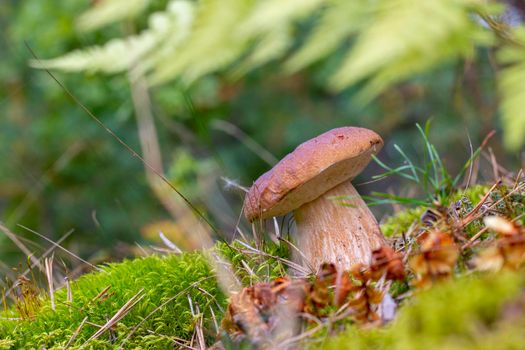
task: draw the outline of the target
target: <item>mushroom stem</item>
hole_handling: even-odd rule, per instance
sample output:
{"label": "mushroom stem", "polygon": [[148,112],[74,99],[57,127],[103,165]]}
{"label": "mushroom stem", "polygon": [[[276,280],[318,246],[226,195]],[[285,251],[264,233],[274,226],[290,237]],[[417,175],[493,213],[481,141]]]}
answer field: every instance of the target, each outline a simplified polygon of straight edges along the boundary
{"label": "mushroom stem", "polygon": [[[295,260],[307,259],[303,265],[309,265],[316,269],[324,262],[333,263],[346,270],[358,263],[369,263],[372,250],[384,244],[385,240],[374,216],[349,180],[335,187],[316,199],[299,207],[294,213],[297,229],[299,233],[298,246],[303,255]],[[343,206],[331,197],[336,196],[348,196],[349,200],[345,201],[349,206]]]}

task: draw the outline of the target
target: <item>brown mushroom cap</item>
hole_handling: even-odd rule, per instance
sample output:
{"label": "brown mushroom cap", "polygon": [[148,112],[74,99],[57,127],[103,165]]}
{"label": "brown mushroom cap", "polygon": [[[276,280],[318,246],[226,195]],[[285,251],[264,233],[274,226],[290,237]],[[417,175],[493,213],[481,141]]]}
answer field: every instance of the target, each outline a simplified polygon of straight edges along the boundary
{"label": "brown mushroom cap", "polygon": [[269,171],[259,177],[250,189],[246,197],[244,212],[249,221],[283,215],[296,209],[304,204],[312,201],[339,184],[356,176],[367,166],[371,159],[383,146],[383,140],[378,134],[368,129],[356,127],[341,127],[329,131],[300,145],[277,164]]}

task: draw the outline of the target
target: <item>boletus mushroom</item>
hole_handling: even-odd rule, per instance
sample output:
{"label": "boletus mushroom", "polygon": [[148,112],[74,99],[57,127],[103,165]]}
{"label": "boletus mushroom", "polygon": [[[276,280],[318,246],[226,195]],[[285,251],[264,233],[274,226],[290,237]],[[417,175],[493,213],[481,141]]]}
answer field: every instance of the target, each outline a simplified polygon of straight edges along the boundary
{"label": "boletus mushroom", "polygon": [[[303,264],[317,269],[322,263],[329,262],[346,269],[357,263],[369,263],[371,251],[386,243],[378,224],[371,212],[350,181],[365,168],[372,158],[383,147],[383,141],[379,135],[368,129],[356,127],[341,127],[330,131],[303,143],[279,162],[270,170],[258,178],[250,189],[245,199],[244,214],[250,222],[285,215],[293,210],[297,229],[297,245],[302,254]],[[345,207],[333,199],[339,196],[347,196]]]}

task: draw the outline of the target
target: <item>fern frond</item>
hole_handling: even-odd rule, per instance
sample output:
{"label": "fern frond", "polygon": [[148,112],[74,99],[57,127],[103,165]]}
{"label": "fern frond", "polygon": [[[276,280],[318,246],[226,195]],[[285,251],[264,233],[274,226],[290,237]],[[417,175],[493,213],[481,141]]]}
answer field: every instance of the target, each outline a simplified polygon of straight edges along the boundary
{"label": "fern frond", "polygon": [[469,0],[447,0],[433,1],[391,0],[383,1],[368,28],[360,34],[354,47],[339,70],[332,78],[332,85],[338,90],[369,77],[374,78],[364,91],[363,98],[368,99],[374,97],[387,86],[428,69],[448,59],[473,55],[474,44],[487,44],[490,33],[473,20],[471,12],[473,5],[481,5],[481,1]]}
{"label": "fern frond", "polygon": [[517,150],[525,144],[525,110],[523,107],[525,99],[525,27],[518,27],[513,33],[517,44],[513,44],[502,48],[497,57],[499,62],[504,65],[499,77],[499,91],[501,95],[502,128],[505,134],[504,142],[506,147],[511,150]]}
{"label": "fern frond", "polygon": [[306,16],[328,0],[273,0],[269,1],[241,0],[203,0],[200,4],[192,34],[184,44],[177,50],[177,54],[160,62],[151,76],[151,82],[160,83],[179,76],[188,84],[206,74],[226,68],[242,56],[247,56],[233,68],[233,75],[239,75],[279,57],[287,51],[293,41],[291,34],[293,22],[301,17]]}
{"label": "fern frond", "polygon": [[188,37],[190,35],[195,17],[195,4],[196,3],[184,0],[172,0],[168,5],[166,11],[175,23],[171,23],[169,33],[158,46],[142,59],[137,70],[141,73],[153,71],[160,63],[172,60],[174,56],[178,54],[178,48]]}
{"label": "fern frond", "polygon": [[172,48],[171,54],[162,59],[158,60],[154,68],[149,77],[152,84],[159,84],[181,76],[187,84],[202,76],[220,69],[232,63],[242,54],[248,43],[246,38],[240,35],[238,25],[247,15],[252,8],[255,0],[203,0],[198,3],[195,21],[190,35],[182,44]]}
{"label": "fern frond", "polygon": [[289,25],[281,25],[266,33],[259,38],[252,52],[241,62],[233,68],[233,72],[232,74],[234,78],[238,78],[247,72],[259,66],[269,62],[282,56],[285,54],[293,42],[292,30]]}
{"label": "fern frond", "polygon": [[296,52],[292,56],[285,64],[285,70],[289,72],[295,72],[328,55],[342,46],[349,37],[367,25],[371,18],[371,14],[375,11],[379,2],[376,0],[364,1],[330,0],[317,23],[312,33],[301,48]]}
{"label": "fern frond", "polygon": [[[187,17],[192,17],[187,13],[192,11],[188,1],[174,1],[179,5],[176,7],[170,7],[171,11],[154,13],[149,17],[149,28],[137,35],[124,38],[114,39],[102,46],[96,46],[74,51],[63,56],[48,60],[33,60],[29,62],[32,67],[43,69],[57,69],[65,71],[79,71],[113,73],[127,71],[140,62],[142,58],[148,54],[160,44],[165,42],[172,32],[178,30],[181,24],[187,25]],[[187,6],[181,6],[184,2]]]}
{"label": "fern frond", "polygon": [[82,31],[92,31],[111,23],[113,23],[125,19],[134,17],[141,13],[148,5],[151,0],[102,0],[97,2],[95,6],[85,12],[78,18],[77,23],[78,29]]}
{"label": "fern frond", "polygon": [[63,56],[52,59],[38,61],[34,60],[30,61],[30,65],[35,68],[44,69],[57,69],[70,72],[77,72],[84,71],[93,73],[94,72],[115,73],[125,71],[145,53],[158,43],[158,39],[150,30],[140,35],[121,39],[114,39],[102,46],[91,47],[80,50],[76,50]]}
{"label": "fern frond", "polygon": [[259,1],[250,14],[244,20],[239,29],[247,36],[252,36],[267,32],[271,32],[277,27],[282,27],[287,25],[300,18],[310,15],[322,5],[327,0],[269,0],[265,1]]}

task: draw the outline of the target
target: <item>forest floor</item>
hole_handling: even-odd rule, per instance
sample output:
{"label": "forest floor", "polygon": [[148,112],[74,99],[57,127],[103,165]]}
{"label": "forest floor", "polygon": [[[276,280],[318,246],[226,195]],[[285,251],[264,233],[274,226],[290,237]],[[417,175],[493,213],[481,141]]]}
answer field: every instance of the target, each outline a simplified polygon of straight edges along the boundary
{"label": "forest floor", "polygon": [[[525,186],[521,171],[516,174],[504,173],[494,183],[470,185],[473,163],[482,150],[475,151],[458,177],[451,177],[443,166],[436,151],[429,147],[429,160],[419,166],[407,158],[408,167],[391,168],[384,165],[387,174],[406,175],[424,187],[426,196],[415,199],[376,194],[366,200],[370,203],[418,204],[385,219],[381,226],[388,243],[374,250],[369,264],[357,264],[347,271],[341,271],[331,264],[325,264],[314,273],[292,261],[290,251],[294,248],[288,236],[278,238],[261,232],[256,239],[243,237],[228,243],[220,241],[213,248],[200,252],[181,253],[170,249],[170,242],[157,254],[96,267],[93,271],[54,290],[52,261],[46,259],[43,264],[48,285],[38,285],[33,269],[22,275],[4,293],[4,309],[0,316],[0,349],[128,349],[211,348],[219,349],[274,348],[285,349],[314,347],[368,349],[446,348],[465,349],[521,348],[525,340],[525,277],[522,268],[525,262]],[[459,186],[460,179],[467,185]]]}

